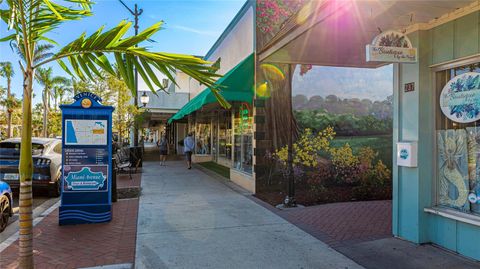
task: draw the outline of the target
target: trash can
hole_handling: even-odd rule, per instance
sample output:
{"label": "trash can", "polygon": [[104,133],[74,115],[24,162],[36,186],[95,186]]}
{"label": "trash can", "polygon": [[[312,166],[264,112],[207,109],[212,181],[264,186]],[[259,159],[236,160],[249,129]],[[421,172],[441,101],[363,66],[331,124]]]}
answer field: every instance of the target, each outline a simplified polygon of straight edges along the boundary
{"label": "trash can", "polygon": [[[142,167],[143,163],[143,149],[141,146],[137,146],[135,147],[131,147],[129,148],[130,152],[130,161],[132,165],[132,166],[136,166],[138,162],[138,167]],[[140,162],[137,161],[141,160],[140,161]]]}

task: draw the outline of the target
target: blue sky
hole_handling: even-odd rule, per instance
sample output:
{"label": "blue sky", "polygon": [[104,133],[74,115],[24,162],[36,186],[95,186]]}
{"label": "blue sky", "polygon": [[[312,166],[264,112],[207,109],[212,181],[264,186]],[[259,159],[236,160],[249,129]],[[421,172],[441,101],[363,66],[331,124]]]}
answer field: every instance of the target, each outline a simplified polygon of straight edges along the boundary
{"label": "blue sky", "polygon": [[[215,1],[195,0],[139,0],[135,1],[125,0],[124,2],[133,9],[135,2],[143,9],[143,13],[140,17],[139,23],[140,31],[161,20],[165,21],[164,28],[152,38],[158,42],[145,44],[153,51],[158,51],[180,53],[204,56],[245,2],[244,0],[219,0]],[[133,21],[133,17],[117,0],[96,0],[93,9],[94,15],[81,21],[68,22],[48,35],[55,40],[62,46],[76,38],[83,32],[92,33],[104,24],[107,29],[115,26],[122,20],[128,20]],[[11,49],[8,43],[0,43],[0,61],[10,61],[14,63],[16,74],[12,84],[13,92],[21,97],[21,89],[22,81],[21,74],[18,68],[18,57]],[[55,62],[52,66],[57,75],[67,75]],[[2,22],[0,26],[0,37],[6,36],[6,25]],[[34,87],[36,95],[34,103],[40,102],[40,87]],[[0,85],[6,86],[6,80],[0,77]],[[133,36],[133,25],[130,32]],[[0,6],[5,7],[5,3]]]}

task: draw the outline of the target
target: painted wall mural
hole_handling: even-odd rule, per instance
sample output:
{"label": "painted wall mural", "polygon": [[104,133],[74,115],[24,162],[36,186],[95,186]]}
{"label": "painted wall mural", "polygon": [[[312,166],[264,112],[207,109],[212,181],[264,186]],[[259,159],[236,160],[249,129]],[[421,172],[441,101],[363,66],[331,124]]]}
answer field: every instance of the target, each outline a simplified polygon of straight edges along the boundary
{"label": "painted wall mural", "polygon": [[470,204],[468,200],[469,190],[469,181],[467,147],[467,134],[466,130],[460,129],[456,130],[451,129],[447,130],[441,130],[437,132],[438,160],[438,170],[439,184],[438,189],[439,193],[438,200],[438,204],[458,209],[465,212],[470,211]]}

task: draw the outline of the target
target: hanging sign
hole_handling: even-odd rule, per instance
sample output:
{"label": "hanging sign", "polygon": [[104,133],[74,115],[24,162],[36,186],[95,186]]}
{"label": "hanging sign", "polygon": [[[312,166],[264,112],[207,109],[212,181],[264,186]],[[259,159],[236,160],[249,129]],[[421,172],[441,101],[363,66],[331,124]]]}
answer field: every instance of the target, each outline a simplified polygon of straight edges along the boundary
{"label": "hanging sign", "polygon": [[366,47],[366,61],[368,62],[372,61],[377,62],[400,63],[413,63],[417,62],[417,49],[413,47],[410,41],[407,36],[400,32],[396,31],[386,31],[378,35],[373,39],[372,44],[368,44]]}
{"label": "hanging sign", "polygon": [[453,121],[461,123],[468,123],[476,121],[480,118],[480,73],[469,72],[457,76],[451,79],[443,88],[440,97],[440,106],[442,111],[446,117]]}

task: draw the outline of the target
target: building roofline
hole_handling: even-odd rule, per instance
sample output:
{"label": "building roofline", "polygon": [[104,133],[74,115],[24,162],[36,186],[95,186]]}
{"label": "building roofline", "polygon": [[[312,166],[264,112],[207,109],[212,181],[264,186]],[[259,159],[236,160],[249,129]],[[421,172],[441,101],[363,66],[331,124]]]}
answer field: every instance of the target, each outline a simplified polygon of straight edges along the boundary
{"label": "building roofline", "polygon": [[223,40],[224,40],[237,24],[250,7],[253,7],[255,3],[255,0],[247,0],[239,11],[228,25],[226,28],[220,36],[209,50],[204,57],[204,59],[208,59],[218,47],[219,47]]}

